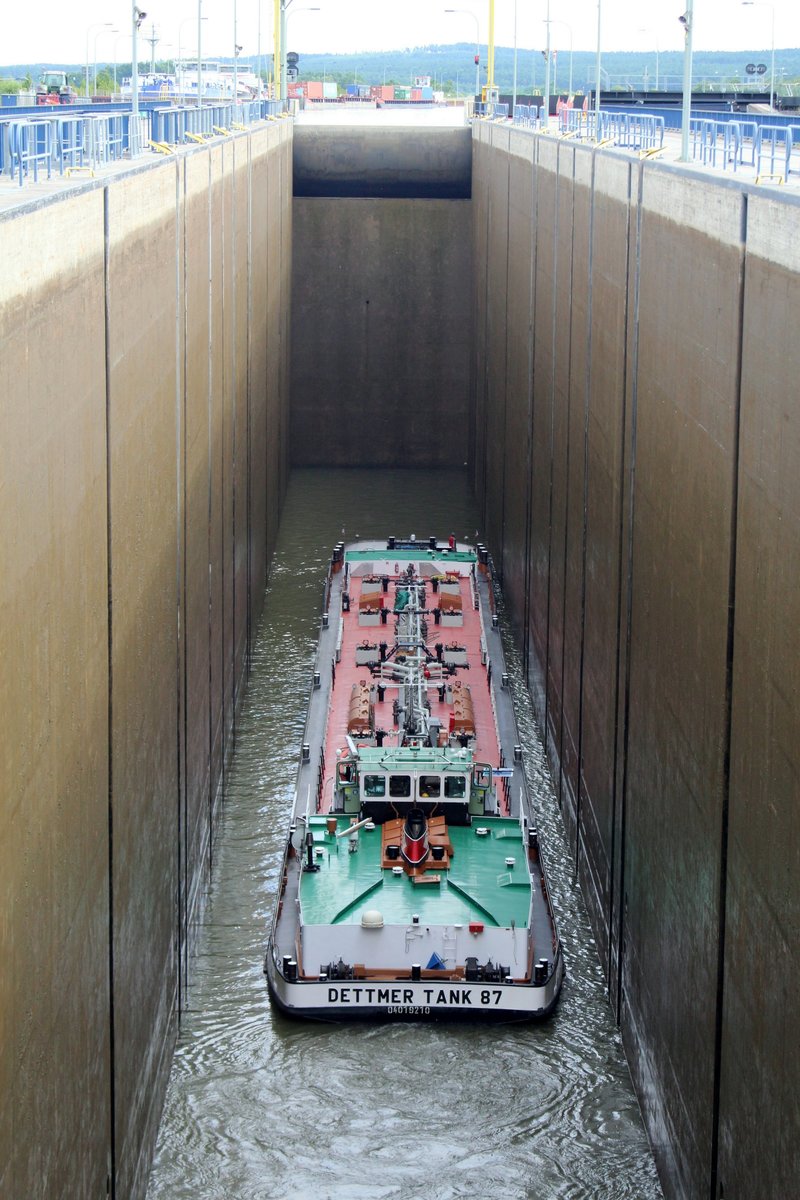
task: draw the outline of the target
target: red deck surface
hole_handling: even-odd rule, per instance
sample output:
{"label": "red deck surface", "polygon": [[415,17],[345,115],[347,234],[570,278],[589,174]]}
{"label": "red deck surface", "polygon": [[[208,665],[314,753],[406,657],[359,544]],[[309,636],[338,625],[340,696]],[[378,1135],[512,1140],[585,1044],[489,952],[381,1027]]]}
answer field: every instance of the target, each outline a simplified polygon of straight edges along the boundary
{"label": "red deck surface", "polygon": [[[342,614],[343,630],[340,661],[337,665],[325,737],[325,774],[320,807],[323,812],[330,809],[337,750],[345,752],[348,712],[352,688],[358,681],[373,682],[369,667],[355,664],[356,647],[365,641],[394,645],[395,618],[391,611],[386,625],[359,625],[359,607],[362,579],[351,574],[349,583],[350,611]],[[453,680],[459,679],[469,688],[473,704],[476,736],[473,752],[475,761],[499,765],[500,755],[486,667],[481,662],[481,615],[473,606],[469,577],[461,577],[460,583],[463,617],[463,626],[436,626],[433,617],[428,616],[427,647],[433,654],[436,642],[447,644],[456,642],[466,648],[469,666],[457,668]],[[384,746],[397,746],[397,729],[393,720],[393,702],[397,694],[397,688],[388,685],[383,702],[374,701],[375,728],[387,731]],[[443,730],[448,730],[453,704],[440,702],[436,686],[428,690],[432,716],[439,718]],[[394,605],[395,587],[390,576],[389,592],[381,597],[381,602],[390,608]],[[432,608],[436,601],[429,588],[427,603]]]}

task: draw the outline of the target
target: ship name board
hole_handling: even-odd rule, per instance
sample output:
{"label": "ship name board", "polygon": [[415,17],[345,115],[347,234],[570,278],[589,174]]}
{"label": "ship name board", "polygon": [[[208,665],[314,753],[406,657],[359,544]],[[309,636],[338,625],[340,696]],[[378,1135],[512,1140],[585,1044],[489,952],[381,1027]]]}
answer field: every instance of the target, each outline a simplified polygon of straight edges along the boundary
{"label": "ship name board", "polygon": [[327,991],[329,1004],[369,1004],[394,1006],[419,1005],[442,1007],[491,1007],[499,1004],[502,996],[502,989],[461,987],[452,988],[430,987],[420,987],[416,989],[397,987],[384,988],[371,986],[353,986],[328,987]]}

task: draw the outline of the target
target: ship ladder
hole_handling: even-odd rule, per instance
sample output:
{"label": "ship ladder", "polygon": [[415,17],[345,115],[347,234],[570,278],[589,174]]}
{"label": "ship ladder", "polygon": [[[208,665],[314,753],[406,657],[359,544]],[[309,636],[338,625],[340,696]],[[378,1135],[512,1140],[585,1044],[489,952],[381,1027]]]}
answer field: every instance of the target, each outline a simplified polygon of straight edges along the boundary
{"label": "ship ladder", "polygon": [[442,943],[443,953],[442,957],[448,966],[455,967],[456,961],[457,940],[454,933],[448,932],[444,934]]}

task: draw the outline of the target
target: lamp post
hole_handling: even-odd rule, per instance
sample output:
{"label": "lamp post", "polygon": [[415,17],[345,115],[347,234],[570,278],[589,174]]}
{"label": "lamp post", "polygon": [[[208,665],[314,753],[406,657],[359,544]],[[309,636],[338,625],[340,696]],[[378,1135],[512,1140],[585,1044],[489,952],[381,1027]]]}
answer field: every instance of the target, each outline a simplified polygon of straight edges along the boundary
{"label": "lamp post", "polygon": [[198,0],[197,13],[197,107],[202,108],[202,47],[201,43],[202,23],[202,0]]}
{"label": "lamp post", "polygon": [[767,0],[742,0],[742,5],[749,7],[768,7],[771,11],[771,62],[770,85],[770,109],[774,108],[775,104],[775,10],[774,5]]}
{"label": "lamp post", "polygon": [[513,70],[512,93],[512,117],[514,116],[517,102],[517,11],[518,7],[517,0],[514,0],[514,32],[513,55]]}
{"label": "lamp post", "polygon": [[90,68],[90,35],[95,29],[110,28],[114,22],[96,22],[89,25],[86,32],[86,52],[85,75],[85,95],[88,103],[89,94]]}
{"label": "lamp post", "polygon": [[288,9],[294,0],[279,0],[280,8],[280,98],[287,99],[288,95],[287,62],[287,47]]}
{"label": "lamp post", "polygon": [[477,15],[470,10],[459,8],[448,8],[443,11],[449,14],[461,13],[469,16],[475,21],[476,33],[475,72],[475,93],[476,99],[480,94],[480,65],[479,61],[480,51],[479,26],[479,20]]}
{"label": "lamp post", "polygon": [[96,32],[94,36],[93,71],[93,83],[92,92],[93,96],[97,95],[97,39],[105,33],[114,34],[119,31],[115,28],[104,29],[105,27]]}
{"label": "lamp post", "polygon": [[132,7],[132,61],[131,84],[131,112],[129,138],[130,153],[132,158],[139,154],[139,97],[138,74],[138,54],[137,37],[139,29],[147,14],[134,3]]}
{"label": "lamp post", "polygon": [[261,0],[257,0],[257,70],[258,84],[257,99],[261,100],[262,90],[262,67],[261,44],[261,25],[262,5]]}
{"label": "lamp post", "polygon": [[570,56],[569,63],[569,75],[568,92],[572,96],[573,84],[573,31],[571,25],[565,21],[553,18],[549,24],[558,24],[567,29],[569,36],[569,52]]}
{"label": "lamp post", "polygon": [[287,57],[287,35],[289,18],[301,12],[320,11],[319,6],[307,6],[292,13],[286,12],[295,0],[281,0],[281,98],[285,100],[288,96]]}
{"label": "lamp post", "polygon": [[597,11],[596,67],[595,92],[595,141],[600,142],[600,102],[601,80],[601,44],[602,22],[602,0],[598,0]]}
{"label": "lamp post", "polygon": [[678,19],[684,27],[685,37],[682,108],[681,141],[681,149],[680,162],[689,162],[689,140],[691,109],[692,85],[692,64],[693,0],[687,0],[685,13]]}
{"label": "lamp post", "polygon": [[659,91],[659,43],[657,30],[646,28],[642,28],[637,31],[643,33],[652,33],[655,39],[655,62],[656,66],[655,79],[655,90]]}
{"label": "lamp post", "polygon": [[[181,75],[181,84],[183,80],[182,51],[182,29],[186,24],[197,21],[197,17],[191,16],[180,21],[178,31],[178,58],[179,68]],[[205,21],[207,17],[200,17],[200,20]]]}
{"label": "lamp post", "polygon": [[546,39],[545,62],[545,116],[544,125],[546,129],[549,128],[551,72],[551,49],[550,30],[551,26],[550,13],[550,0],[547,0],[546,15]]}
{"label": "lamp post", "polygon": [[235,106],[238,99],[238,55],[241,48],[238,44],[237,23],[237,1],[233,0],[233,42],[234,46],[233,73],[233,102]]}
{"label": "lamp post", "polygon": [[115,97],[117,92],[117,76],[118,54],[118,47],[120,40],[130,40],[130,34],[120,34],[115,38],[114,45],[113,83]]}

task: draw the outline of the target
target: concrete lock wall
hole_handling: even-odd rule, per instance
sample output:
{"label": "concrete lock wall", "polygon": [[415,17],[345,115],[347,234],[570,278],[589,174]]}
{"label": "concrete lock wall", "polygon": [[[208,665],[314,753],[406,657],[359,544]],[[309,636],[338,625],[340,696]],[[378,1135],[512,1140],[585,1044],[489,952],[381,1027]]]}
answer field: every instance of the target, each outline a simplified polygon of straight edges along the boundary
{"label": "concrete lock wall", "polygon": [[295,133],[295,170],[290,455],[300,465],[373,466],[397,464],[431,467],[461,465],[467,460],[469,424],[465,410],[470,368],[471,234],[469,193],[469,130],[423,130],[419,144],[402,129],[298,128]]}
{"label": "concrete lock wall", "polygon": [[483,123],[475,127],[474,206],[475,302],[474,475],[484,506],[484,524],[526,660],[529,680],[615,1009],[666,1193],[670,1197],[792,1194],[798,1167],[798,1010],[794,994],[798,963],[798,660],[800,536],[800,418],[796,403],[800,348],[792,332],[800,291],[797,199]]}
{"label": "concrete lock wall", "polygon": [[198,149],[6,214],[0,221],[0,427],[0,562],[0,706],[4,714],[0,799],[0,871],[3,917],[0,980],[0,1196],[143,1196],[187,977],[187,965],[251,635],[259,612],[284,484],[291,212],[291,130],[282,124]]}

